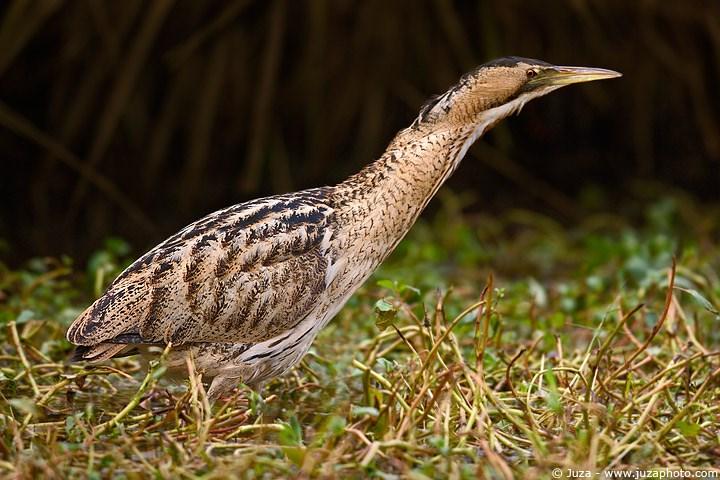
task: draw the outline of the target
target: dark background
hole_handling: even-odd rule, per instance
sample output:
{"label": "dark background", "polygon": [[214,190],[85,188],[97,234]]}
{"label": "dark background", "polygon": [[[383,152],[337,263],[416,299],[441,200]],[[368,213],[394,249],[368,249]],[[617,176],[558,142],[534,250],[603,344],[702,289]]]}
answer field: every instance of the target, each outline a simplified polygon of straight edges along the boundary
{"label": "dark background", "polygon": [[151,246],[185,224],[217,208],[258,196],[337,182],[380,154],[396,131],[410,124],[426,97],[446,90],[461,74],[486,61],[506,54],[533,57],[555,63],[611,68],[625,73],[622,79],[571,87],[528,105],[518,118],[509,119],[475,146],[450,183],[452,190],[474,192],[465,210],[501,213],[509,208],[532,208],[569,224],[594,211],[618,211],[681,190],[702,202],[717,203],[720,177],[720,1],[543,1],[509,0],[495,2],[314,0],[310,1],[70,1],[4,2],[0,8],[0,148],[3,157],[0,187],[0,237],[5,243],[2,259],[14,265],[31,256],[70,254],[82,260],[110,234],[127,238],[138,251]]}

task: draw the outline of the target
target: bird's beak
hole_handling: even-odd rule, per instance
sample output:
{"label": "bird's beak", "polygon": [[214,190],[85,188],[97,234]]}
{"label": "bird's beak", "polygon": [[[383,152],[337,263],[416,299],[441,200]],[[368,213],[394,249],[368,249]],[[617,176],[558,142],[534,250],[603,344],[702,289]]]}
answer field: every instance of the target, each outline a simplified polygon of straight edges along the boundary
{"label": "bird's beak", "polygon": [[623,74],[612,70],[598,68],[567,66],[553,66],[545,69],[533,79],[529,83],[546,86],[563,86],[576,83],[606,79],[619,77]]}

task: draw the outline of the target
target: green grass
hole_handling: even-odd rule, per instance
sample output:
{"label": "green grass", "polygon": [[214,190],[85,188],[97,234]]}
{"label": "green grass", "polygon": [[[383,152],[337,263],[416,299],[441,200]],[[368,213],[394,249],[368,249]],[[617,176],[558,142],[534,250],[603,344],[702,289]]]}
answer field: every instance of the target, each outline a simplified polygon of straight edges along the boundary
{"label": "green grass", "polygon": [[548,478],[552,468],[598,471],[605,469],[714,469],[720,453],[720,260],[718,215],[676,198],[654,203],[632,223],[610,215],[595,215],[569,230],[548,218],[525,212],[509,212],[501,218],[460,216],[457,198],[449,198],[433,219],[419,223],[395,254],[323,332],[299,368],[266,386],[263,399],[242,386],[232,398],[211,407],[197,375],[174,383],[164,378],[162,359],[146,367],[135,358],[120,359],[99,368],[66,363],[72,347],[63,339],[66,327],[132,256],[127,244],[111,239],[84,268],[67,259],[34,259],[19,270],[0,271],[0,473],[24,477],[280,478],[298,476],[337,478]]}

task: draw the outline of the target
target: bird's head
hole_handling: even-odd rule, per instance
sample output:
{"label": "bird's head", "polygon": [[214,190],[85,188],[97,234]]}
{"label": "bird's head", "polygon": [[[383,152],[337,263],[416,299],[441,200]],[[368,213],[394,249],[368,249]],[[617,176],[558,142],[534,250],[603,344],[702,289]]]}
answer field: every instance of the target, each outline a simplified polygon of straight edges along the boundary
{"label": "bird's head", "polygon": [[485,130],[512,113],[519,111],[525,103],[567,85],[589,81],[619,77],[620,73],[610,70],[595,68],[553,65],[539,60],[517,57],[503,57],[480,66],[465,75],[447,92],[432,99],[424,105],[414,125],[445,125],[449,127],[468,125],[479,125]]}

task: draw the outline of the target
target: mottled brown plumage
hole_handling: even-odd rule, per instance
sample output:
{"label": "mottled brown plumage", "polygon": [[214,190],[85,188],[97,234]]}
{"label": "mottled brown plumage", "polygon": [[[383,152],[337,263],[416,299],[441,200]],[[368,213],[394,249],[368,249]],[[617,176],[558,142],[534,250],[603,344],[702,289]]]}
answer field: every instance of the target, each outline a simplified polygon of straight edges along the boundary
{"label": "mottled brown plumage", "polygon": [[217,211],[184,228],[138,259],[112,283],[106,292],[73,323],[66,338],[78,346],[75,358],[97,361],[132,352],[135,346],[174,343],[169,366],[183,367],[185,354],[192,352],[199,371],[214,379],[209,392],[213,398],[242,381],[255,386],[286,371],[303,357],[318,332],[396,246],[449,175],[453,172],[471,144],[501,119],[522,108],[526,102],[567,84],[620,75],[608,70],[553,66],[536,60],[509,57],[483,65],[462,77],[456,86],[425,104],[412,126],[399,132],[379,159],[340,184],[255,200]]}

